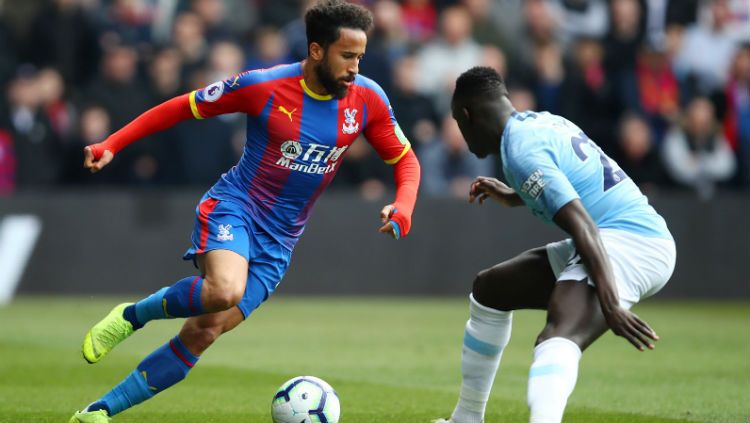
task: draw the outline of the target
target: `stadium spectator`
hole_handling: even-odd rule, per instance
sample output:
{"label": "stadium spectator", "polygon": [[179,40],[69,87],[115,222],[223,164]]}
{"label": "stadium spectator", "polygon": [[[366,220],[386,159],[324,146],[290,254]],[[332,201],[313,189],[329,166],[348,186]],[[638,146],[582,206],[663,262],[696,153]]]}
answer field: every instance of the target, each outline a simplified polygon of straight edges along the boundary
{"label": "stadium spectator", "polygon": [[647,121],[637,114],[630,113],[624,115],[619,124],[617,140],[618,144],[614,152],[614,158],[629,177],[644,191],[651,193],[655,191],[656,187],[664,185],[666,176],[663,169],[657,149],[653,140],[653,135]]}
{"label": "stadium spectator", "polygon": [[76,115],[76,111],[74,107],[65,97],[65,86],[61,74],[56,70],[51,68],[47,68],[40,71],[38,75],[37,80],[41,106],[57,138],[63,142],[70,138],[73,130],[74,122]]}
{"label": "stadium spectator", "polygon": [[420,154],[420,162],[422,166],[422,186],[425,193],[432,196],[439,197],[465,198],[468,186],[478,175],[494,175],[494,168],[492,160],[479,159],[470,153],[456,122],[451,115],[447,115],[443,118],[440,138],[434,140],[430,143],[422,146]]}
{"label": "stadium spectator", "polygon": [[497,23],[498,15],[502,13],[503,9],[498,2],[490,0],[462,0],[462,4],[465,6],[472,18],[473,23],[472,28],[472,37],[479,43],[485,45],[491,45],[506,51],[510,49],[510,44]]}
{"label": "stadium spectator", "polygon": [[532,87],[539,110],[548,111],[554,113],[559,113],[561,105],[561,92],[566,77],[566,73],[563,62],[562,52],[558,44],[551,42],[535,45],[534,48],[534,60],[531,68],[518,75],[518,79],[525,85]]}
{"label": "stadium spectator", "polygon": [[402,5],[402,9],[403,23],[411,40],[418,43],[423,43],[429,41],[435,35],[437,28],[437,11],[431,0],[403,0]]}
{"label": "stadium spectator", "polygon": [[[283,35],[277,28],[269,26],[265,26],[258,29],[255,34],[255,40],[253,48],[249,55],[247,63],[244,65],[246,69],[259,69],[272,67],[282,63],[287,63],[293,59],[290,56],[286,40]],[[217,55],[221,58],[221,52]],[[217,59],[212,58],[212,61]]]}
{"label": "stadium spectator", "polygon": [[443,11],[440,18],[440,36],[435,40],[427,44],[418,53],[418,72],[420,76],[418,80],[418,88],[420,92],[432,98],[440,112],[447,112],[449,108],[449,98],[456,76],[467,69],[478,64],[481,59],[481,48],[471,36],[472,19],[464,6],[451,6]]}
{"label": "stadium spectator", "polygon": [[[214,82],[218,80],[222,80],[234,75],[238,74],[247,69],[246,65],[245,56],[240,46],[234,42],[230,41],[221,41],[212,45],[208,55],[208,78],[210,82]],[[284,52],[283,39],[281,39],[275,29],[272,29],[270,37],[274,40],[268,42],[274,46],[263,47],[260,50],[266,49],[264,59],[271,60],[266,64],[270,67],[276,65],[275,60],[278,59],[278,54]]]}
{"label": "stadium spectator", "polygon": [[738,51],[734,58],[726,91],[726,113],[724,121],[724,129],[728,140],[737,157],[738,167],[738,182],[746,186],[750,186],[750,44],[745,44]]}
{"label": "stadium spectator", "polygon": [[711,95],[720,90],[725,86],[730,65],[737,47],[736,41],[732,39],[727,31],[727,24],[730,19],[730,12],[728,0],[711,0],[708,5],[710,12],[704,21],[688,28],[685,32],[680,49],[674,59],[674,66],[675,72],[690,97],[694,95]]}
{"label": "stadium spectator", "polygon": [[526,70],[534,67],[537,50],[539,46],[546,46],[552,43],[556,43],[558,38],[559,28],[558,22],[553,15],[552,11],[545,1],[541,0],[526,0],[523,5],[523,30],[519,38],[513,43],[514,47],[511,55],[517,59],[519,67]]}
{"label": "stadium spectator", "polygon": [[109,173],[104,173],[93,175],[81,166],[81,152],[84,147],[98,143],[107,138],[111,131],[110,118],[105,108],[97,105],[89,105],[82,109],[76,134],[64,147],[64,169],[62,175],[62,182],[66,184],[92,184],[111,183],[113,175]]}
{"label": "stadium spectator", "polygon": [[637,98],[629,95],[626,103],[629,108],[643,113],[648,119],[651,126],[655,133],[658,140],[662,139],[670,123],[676,119],[680,111],[679,107],[681,94],[678,81],[672,70],[667,51],[652,44],[643,48],[637,62],[636,69]]}
{"label": "stadium spectator", "polygon": [[[103,59],[101,75],[89,86],[86,95],[86,100],[91,103],[101,105],[106,109],[111,121],[111,127],[115,128],[123,126],[153,104],[151,98],[143,85],[138,78],[137,70],[138,62],[138,53],[133,47],[126,45],[117,45],[106,51]],[[156,143],[146,142],[138,144],[121,155],[110,171],[113,175],[113,181],[122,184],[132,183],[141,184],[150,184],[155,183],[158,177]]]}
{"label": "stadium spectator", "polygon": [[[369,37],[368,57],[373,45],[377,45],[379,49],[385,50],[389,65],[391,65],[397,60],[409,52],[410,44],[409,36],[403,23],[402,11],[400,5],[394,0],[378,0],[373,5],[373,11],[374,27]],[[369,56],[363,63],[366,67],[369,60]]]}
{"label": "stadium spectator", "polygon": [[109,9],[109,13],[103,14],[103,29],[107,34],[106,38],[111,38],[114,42],[127,43],[133,45],[144,45],[150,42],[152,38],[152,25],[157,14],[156,3],[146,0],[114,0]]}
{"label": "stadium spectator", "polygon": [[402,23],[401,7],[394,0],[380,0],[373,4],[373,12],[374,26],[368,37],[368,45],[366,56],[360,64],[360,73],[379,81],[381,86],[386,92],[391,92],[393,85],[392,75],[394,62],[407,53],[409,40],[408,35]]}
{"label": "stadium spectator", "polygon": [[59,160],[61,145],[42,107],[37,73],[35,69],[25,66],[20,69],[17,77],[11,81],[7,92],[9,107],[9,130],[12,140],[16,171],[15,182],[19,188],[24,187],[51,187],[58,182],[62,164]]}
{"label": "stadium spectator", "polygon": [[199,16],[193,12],[187,11],[181,13],[176,17],[173,32],[173,41],[174,45],[180,53],[182,57],[184,72],[187,76],[204,65],[208,53],[209,47],[208,43],[205,37],[205,25]]}
{"label": "stadium spectator", "polygon": [[136,116],[151,103],[145,89],[138,79],[137,71],[138,61],[138,54],[133,47],[126,45],[118,45],[111,48],[106,52],[102,62],[101,73],[88,88],[86,95],[87,101],[103,105],[111,116],[113,127],[120,127]]}
{"label": "stadium spectator", "polygon": [[645,18],[642,4],[637,0],[612,0],[610,4],[611,25],[605,39],[605,44],[607,55],[607,62],[608,68],[615,70],[622,68],[629,69],[634,68],[637,56],[645,35]]}
{"label": "stadium spectator", "polygon": [[430,142],[436,137],[440,118],[429,98],[417,92],[416,83],[418,76],[416,58],[411,55],[402,58],[395,63],[394,72],[394,89],[389,93],[392,107],[399,117],[399,122],[407,139],[411,141],[416,151],[420,152],[421,146]]}
{"label": "stadium spectator", "polygon": [[308,49],[305,33],[305,26],[304,21],[301,17],[307,9],[315,3],[315,0],[301,0],[299,14],[295,19],[289,22],[282,27],[282,32],[287,40],[292,58],[297,61],[300,61],[307,57]]}
{"label": "stadium spectator", "polygon": [[605,34],[609,25],[608,18],[607,0],[554,0],[548,3],[554,8],[554,15],[558,18],[561,31],[561,42],[566,46],[572,42],[582,37],[589,38],[602,38]]}
{"label": "stadium spectator", "polygon": [[158,104],[186,91],[181,72],[182,64],[182,60],[178,51],[172,47],[168,47],[159,50],[154,54],[148,68],[149,78],[149,92],[152,104]]}
{"label": "stadium spectator", "polygon": [[484,44],[481,49],[480,66],[486,66],[495,69],[501,76],[506,77],[508,73],[508,63],[506,54],[502,49],[491,44]]}
{"label": "stadium spectator", "polygon": [[225,0],[193,0],[190,9],[198,15],[202,21],[204,28],[205,39],[210,43],[235,38],[238,34],[232,32],[230,28],[226,23],[227,9]]}
{"label": "stadium spectator", "polygon": [[684,27],[689,26],[695,23],[697,19],[698,7],[700,0],[666,0],[650,1],[638,0],[644,6],[644,10],[646,17],[646,27],[647,41],[653,43],[660,44],[664,42],[666,30],[669,26]]}
{"label": "stadium spectator", "polygon": [[77,1],[73,0],[56,0],[49,3],[33,21],[31,25],[31,30],[28,54],[33,63],[40,67],[50,66],[59,70],[65,80],[78,86],[90,80],[96,72],[100,54],[100,50],[98,42],[98,31],[85,15]]}
{"label": "stadium spectator", "polygon": [[605,70],[603,61],[604,55],[603,46],[598,40],[591,38],[580,38],[573,44],[573,60],[572,67],[563,85],[563,92],[560,103],[562,114],[578,124],[584,132],[606,151],[611,151],[615,143],[615,134],[614,130],[621,110],[617,87]]}
{"label": "stadium spectator", "polygon": [[730,146],[721,132],[714,114],[714,107],[710,100],[704,97],[697,97],[688,104],[682,125],[676,125],[670,130],[665,139],[662,148],[662,158],[670,177],[679,184],[693,188],[701,198],[706,199],[713,195],[717,183],[730,179],[733,175],[736,167],[735,158]]}

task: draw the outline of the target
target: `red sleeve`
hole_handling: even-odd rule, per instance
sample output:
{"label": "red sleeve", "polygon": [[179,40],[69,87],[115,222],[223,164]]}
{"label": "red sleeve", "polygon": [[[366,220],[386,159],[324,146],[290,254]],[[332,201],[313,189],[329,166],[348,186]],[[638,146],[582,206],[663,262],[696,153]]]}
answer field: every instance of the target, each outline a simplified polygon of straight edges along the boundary
{"label": "red sleeve", "polygon": [[196,119],[201,119],[229,113],[242,112],[254,116],[259,116],[270,95],[270,90],[267,89],[274,80],[269,78],[269,74],[262,71],[248,71],[223,81],[218,81],[203,88],[190,93],[189,98],[191,111]]}
{"label": "red sleeve", "polygon": [[394,171],[396,187],[396,198],[393,204],[396,210],[390,219],[399,225],[400,238],[408,235],[411,227],[411,219],[417,198],[419,184],[420,182],[420,166],[417,158],[413,151],[409,150],[394,166]]}
{"label": "red sleeve", "polygon": [[364,134],[366,139],[374,148],[382,160],[391,165],[398,163],[412,147],[403,133],[396,120],[392,110],[384,93],[380,90],[369,92],[367,104],[368,108],[367,110],[368,116]]}
{"label": "red sleeve", "polygon": [[409,142],[399,127],[385,92],[376,83],[366,81],[366,97],[368,115],[364,135],[380,156],[386,163],[394,166],[394,171],[396,187],[396,198],[393,205],[396,210],[391,216],[390,221],[397,226],[398,236],[403,237],[407,235],[411,228],[411,218],[415,206],[420,179],[420,166],[416,156],[412,150]]}
{"label": "red sleeve", "polygon": [[180,122],[189,119],[193,116],[189,104],[189,95],[186,94],[167,101],[158,105],[147,111],[110,136],[103,142],[95,144],[90,147],[95,159],[99,160],[105,150],[109,150],[115,154],[136,140],[146,137],[155,133],[171,127]]}
{"label": "red sleeve", "polygon": [[115,154],[133,142],[139,139],[171,127],[180,122],[192,118],[201,119],[227,113],[242,112],[255,116],[260,113],[270,94],[262,88],[269,86],[262,72],[254,71],[249,71],[223,81],[218,81],[203,88],[167,101],[149,110],[109,137],[104,142],[90,146],[96,160],[100,159],[105,150],[109,150]]}

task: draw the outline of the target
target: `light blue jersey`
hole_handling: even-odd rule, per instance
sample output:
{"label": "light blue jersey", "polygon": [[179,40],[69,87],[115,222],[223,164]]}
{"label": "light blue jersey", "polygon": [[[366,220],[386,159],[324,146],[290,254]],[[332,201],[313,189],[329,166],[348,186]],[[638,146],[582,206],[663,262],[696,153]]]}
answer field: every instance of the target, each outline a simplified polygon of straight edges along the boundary
{"label": "light blue jersey", "polygon": [[534,214],[550,224],[558,210],[574,199],[579,199],[598,227],[618,229],[645,236],[672,239],[664,219],[648,204],[648,200],[624,171],[574,124],[564,118],[545,112],[514,112],[506,125],[501,142],[501,156],[503,171],[508,183],[521,197]]}

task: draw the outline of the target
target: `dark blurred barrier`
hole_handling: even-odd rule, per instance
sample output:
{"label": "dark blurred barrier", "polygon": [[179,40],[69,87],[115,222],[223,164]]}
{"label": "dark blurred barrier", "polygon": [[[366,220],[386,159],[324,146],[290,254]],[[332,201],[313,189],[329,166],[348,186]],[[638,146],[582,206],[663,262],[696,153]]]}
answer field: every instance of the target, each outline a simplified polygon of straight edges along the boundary
{"label": "dark blurred barrier", "polygon": [[[286,294],[467,294],[477,271],[525,250],[561,238],[563,232],[539,222],[524,208],[509,210],[491,204],[479,207],[452,200],[420,200],[414,220],[413,233],[406,239],[396,242],[377,233],[380,203],[368,203],[348,195],[332,193],[324,196],[316,207],[305,234],[297,247],[290,270],[279,291]],[[0,218],[12,214],[35,214],[42,220],[42,232],[19,288],[20,293],[97,294],[146,293],[195,272],[191,264],[181,261],[181,255],[188,246],[196,202],[202,193],[155,191],[138,193],[60,192],[25,194],[0,201]],[[737,194],[724,196],[709,203],[700,202],[687,195],[662,196],[653,204],[666,218],[677,241],[678,261],[674,276],[660,297],[750,298],[750,196]]]}

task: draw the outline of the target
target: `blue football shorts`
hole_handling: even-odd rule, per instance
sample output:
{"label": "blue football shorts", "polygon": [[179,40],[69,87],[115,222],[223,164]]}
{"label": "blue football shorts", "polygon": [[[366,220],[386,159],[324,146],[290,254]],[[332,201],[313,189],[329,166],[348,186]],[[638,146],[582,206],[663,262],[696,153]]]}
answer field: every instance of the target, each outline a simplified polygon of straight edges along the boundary
{"label": "blue football shorts", "polygon": [[284,275],[290,263],[292,252],[268,234],[252,219],[245,206],[229,201],[215,199],[205,194],[196,208],[196,217],[194,229],[191,237],[192,247],[183,255],[183,259],[195,261],[196,256],[214,250],[222,249],[232,251],[244,257],[248,262],[248,276],[244,296],[238,305],[245,318],[272,294]]}

